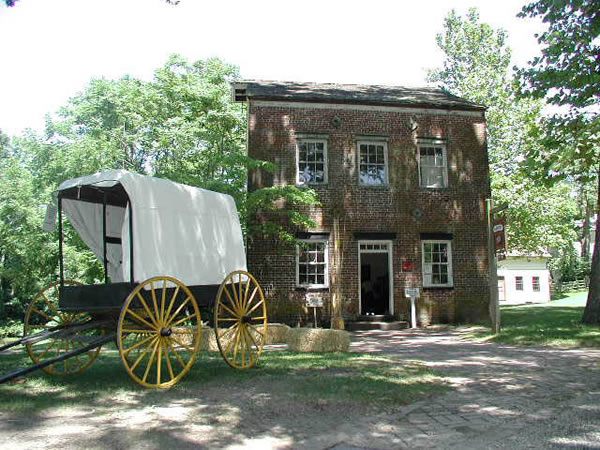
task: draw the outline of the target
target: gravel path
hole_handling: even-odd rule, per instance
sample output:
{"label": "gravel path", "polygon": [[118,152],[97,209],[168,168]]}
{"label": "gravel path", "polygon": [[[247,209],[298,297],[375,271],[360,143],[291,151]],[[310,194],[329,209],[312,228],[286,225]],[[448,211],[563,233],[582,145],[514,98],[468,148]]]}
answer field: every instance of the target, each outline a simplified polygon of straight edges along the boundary
{"label": "gravel path", "polygon": [[547,348],[515,347],[464,340],[460,331],[405,330],[360,332],[353,333],[352,351],[394,354],[406,359],[422,360],[445,375],[455,390],[445,395],[433,397],[388,413],[363,417],[358,411],[325,411],[317,405],[298,412],[279,404],[269,407],[269,386],[263,386],[255,392],[238,392],[230,386],[207,392],[201,390],[179,401],[162,404],[158,393],[155,406],[138,401],[135,394],[123,399],[115,392],[115,404],[100,413],[88,407],[54,409],[34,417],[16,417],[0,413],[0,449],[92,448],[145,449],[249,448],[264,449],[276,448],[353,450],[403,448],[479,449],[502,448],[575,448],[600,449],[600,349],[567,350]]}
{"label": "gravel path", "polygon": [[518,448],[587,448],[600,449],[600,349],[563,349],[507,346],[489,343],[479,343],[462,339],[459,331],[406,330],[394,332],[375,331],[354,333],[352,351],[393,353],[407,359],[419,359],[446,374],[456,391],[431,401],[426,400],[406,407],[394,414],[367,418],[360,424],[348,424],[340,428],[334,436],[318,438],[305,443],[308,447],[341,449],[406,448],[453,448],[457,449]]}

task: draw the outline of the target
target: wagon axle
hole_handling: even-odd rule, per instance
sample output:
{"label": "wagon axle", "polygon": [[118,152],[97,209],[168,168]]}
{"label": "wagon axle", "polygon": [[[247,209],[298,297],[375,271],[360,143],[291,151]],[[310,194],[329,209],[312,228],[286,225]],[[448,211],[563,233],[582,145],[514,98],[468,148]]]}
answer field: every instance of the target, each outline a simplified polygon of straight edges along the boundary
{"label": "wagon axle", "polygon": [[170,328],[161,328],[160,332],[160,336],[165,337],[171,336],[172,332],[172,329]]}

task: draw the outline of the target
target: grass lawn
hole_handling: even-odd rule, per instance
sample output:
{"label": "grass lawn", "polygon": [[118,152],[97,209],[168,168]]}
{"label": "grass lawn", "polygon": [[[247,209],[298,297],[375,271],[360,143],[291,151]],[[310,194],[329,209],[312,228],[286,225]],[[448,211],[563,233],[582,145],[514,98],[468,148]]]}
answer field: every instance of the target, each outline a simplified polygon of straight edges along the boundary
{"label": "grass lawn", "polygon": [[485,329],[472,332],[469,336],[476,339],[500,343],[520,345],[534,345],[568,347],[600,347],[600,327],[594,326],[585,326],[580,323],[588,292],[574,292],[567,295],[563,298],[546,304],[538,305],[506,306],[501,308],[501,332],[497,335],[491,335],[489,324],[484,324]]}
{"label": "grass lawn", "polygon": [[[450,389],[442,379],[420,362],[402,360],[393,357],[357,353],[301,354],[279,351],[265,351],[257,367],[246,371],[230,369],[218,354],[202,352],[188,376],[170,390],[154,390],[143,388],[130,379],[122,366],[117,350],[110,348],[101,352],[100,358],[84,373],[63,377],[50,376],[38,371],[17,382],[0,385],[0,411],[21,414],[42,413],[76,405],[93,408],[98,411],[114,409],[116,404],[146,406],[170,404],[191,399],[218,397],[226,401],[231,398],[249,402],[261,396],[277,403],[295,407],[307,402],[324,402],[335,406],[341,411],[347,408],[380,409],[396,408],[430,396],[439,395]],[[30,365],[30,360],[25,354],[0,355],[0,373],[4,374],[13,369]]]}

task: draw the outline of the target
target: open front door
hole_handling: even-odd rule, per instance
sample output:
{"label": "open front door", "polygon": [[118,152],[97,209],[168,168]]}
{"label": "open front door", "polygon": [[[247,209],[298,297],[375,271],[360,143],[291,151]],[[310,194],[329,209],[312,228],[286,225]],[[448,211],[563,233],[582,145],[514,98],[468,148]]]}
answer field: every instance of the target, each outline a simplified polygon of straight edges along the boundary
{"label": "open front door", "polygon": [[393,304],[391,292],[392,281],[391,252],[391,242],[385,241],[377,241],[373,242],[361,241],[359,245],[360,281],[360,311],[361,315],[389,315],[393,314]]}

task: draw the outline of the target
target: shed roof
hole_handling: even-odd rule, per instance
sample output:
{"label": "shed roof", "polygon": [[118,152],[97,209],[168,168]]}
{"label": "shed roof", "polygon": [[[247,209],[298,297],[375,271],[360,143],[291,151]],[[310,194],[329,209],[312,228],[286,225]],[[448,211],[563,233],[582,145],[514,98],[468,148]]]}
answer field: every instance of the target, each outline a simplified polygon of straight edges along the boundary
{"label": "shed roof", "polygon": [[249,99],[258,100],[311,102],[324,103],[346,103],[396,106],[410,106],[465,109],[484,111],[486,107],[459,97],[439,88],[425,87],[413,87],[374,85],[342,84],[298,82],[255,80],[242,80],[232,84],[232,93],[235,101],[244,102]]}

